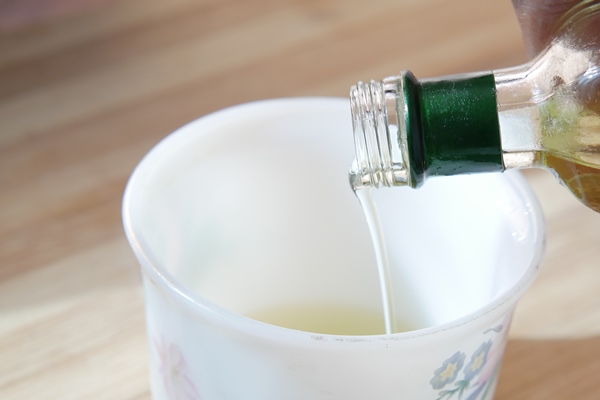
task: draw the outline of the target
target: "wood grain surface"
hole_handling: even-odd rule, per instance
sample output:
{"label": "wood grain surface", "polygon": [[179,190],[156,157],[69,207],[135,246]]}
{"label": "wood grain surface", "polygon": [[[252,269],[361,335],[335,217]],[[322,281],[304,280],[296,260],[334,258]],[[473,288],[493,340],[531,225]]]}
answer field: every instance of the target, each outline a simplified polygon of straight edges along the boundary
{"label": "wood grain surface", "polygon": [[[510,1],[374,0],[114,0],[59,17],[16,29],[6,24],[0,36],[0,399],[146,399],[150,398],[142,297],[138,267],[121,229],[120,205],[125,182],[137,162],[157,141],[182,124],[217,109],[252,100],[296,96],[347,96],[349,86],[358,80],[378,79],[408,68],[421,77],[504,67],[524,62],[527,58]],[[579,205],[546,171],[525,172],[542,203],[548,226],[547,253],[542,273],[518,307],[496,398],[502,400],[532,400],[599,399],[600,391],[600,216]]]}

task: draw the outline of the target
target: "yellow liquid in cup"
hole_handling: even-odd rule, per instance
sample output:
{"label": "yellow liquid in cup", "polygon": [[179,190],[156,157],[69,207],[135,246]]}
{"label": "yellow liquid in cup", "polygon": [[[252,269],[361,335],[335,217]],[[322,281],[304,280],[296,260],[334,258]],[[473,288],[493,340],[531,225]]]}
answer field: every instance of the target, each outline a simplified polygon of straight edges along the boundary
{"label": "yellow liquid in cup", "polygon": [[[384,318],[381,312],[374,312],[346,306],[339,306],[319,304],[309,305],[275,306],[247,316],[253,319],[270,324],[292,329],[315,333],[339,335],[377,335],[385,333]],[[401,326],[399,331],[409,331],[408,327]]]}

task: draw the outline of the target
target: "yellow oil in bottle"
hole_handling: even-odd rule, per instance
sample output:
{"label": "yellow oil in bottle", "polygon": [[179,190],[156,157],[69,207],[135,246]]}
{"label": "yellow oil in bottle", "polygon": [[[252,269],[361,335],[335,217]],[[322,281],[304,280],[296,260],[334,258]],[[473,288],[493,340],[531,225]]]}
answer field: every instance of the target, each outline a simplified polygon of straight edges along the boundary
{"label": "yellow oil in bottle", "polygon": [[570,91],[558,91],[551,99],[544,104],[541,115],[542,129],[542,146],[544,151],[537,153],[537,163],[553,171],[561,183],[569,189],[583,204],[597,212],[600,212],[600,101],[597,95],[586,98],[579,98]]}
{"label": "yellow oil in bottle", "polygon": [[562,184],[568,188],[582,203],[596,212],[600,212],[600,167],[586,165],[580,161],[573,161],[559,157],[550,153],[541,153],[540,158],[540,162],[547,167],[553,170]]}

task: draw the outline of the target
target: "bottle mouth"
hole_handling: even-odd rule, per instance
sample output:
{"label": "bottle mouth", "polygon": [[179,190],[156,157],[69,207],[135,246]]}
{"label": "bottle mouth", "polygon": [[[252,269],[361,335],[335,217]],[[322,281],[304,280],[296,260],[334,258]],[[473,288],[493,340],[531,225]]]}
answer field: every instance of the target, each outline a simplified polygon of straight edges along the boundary
{"label": "bottle mouth", "polygon": [[355,158],[350,171],[350,181],[354,190],[367,186],[375,187],[388,186],[400,186],[410,184],[404,158],[406,154],[406,131],[403,118],[398,118],[398,110],[404,110],[404,98],[397,93],[402,93],[401,87],[402,81],[401,77],[391,77],[379,82],[373,80],[369,83],[359,82],[350,88],[350,100],[355,151]]}

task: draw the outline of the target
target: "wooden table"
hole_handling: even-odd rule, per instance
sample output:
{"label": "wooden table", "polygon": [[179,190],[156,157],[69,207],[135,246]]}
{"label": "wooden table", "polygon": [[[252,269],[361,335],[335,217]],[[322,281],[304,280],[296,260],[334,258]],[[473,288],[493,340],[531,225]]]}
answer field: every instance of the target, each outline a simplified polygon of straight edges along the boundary
{"label": "wooden table", "polygon": [[[510,1],[322,0],[114,0],[81,13],[0,35],[0,399],[149,399],[143,304],[138,267],[121,229],[120,204],[124,186],[134,166],[150,147],[175,128],[199,116],[230,105],[258,99],[308,95],[347,96],[349,86],[359,79],[380,78],[409,67],[419,77],[511,66],[527,59]],[[514,323],[496,398],[503,400],[535,400],[595,399],[600,398],[600,216],[582,207],[544,171],[529,171],[525,174],[538,194],[548,220],[547,255],[542,274],[520,304]]]}

